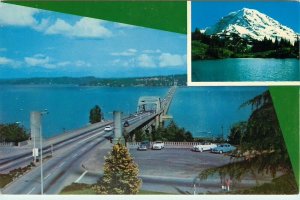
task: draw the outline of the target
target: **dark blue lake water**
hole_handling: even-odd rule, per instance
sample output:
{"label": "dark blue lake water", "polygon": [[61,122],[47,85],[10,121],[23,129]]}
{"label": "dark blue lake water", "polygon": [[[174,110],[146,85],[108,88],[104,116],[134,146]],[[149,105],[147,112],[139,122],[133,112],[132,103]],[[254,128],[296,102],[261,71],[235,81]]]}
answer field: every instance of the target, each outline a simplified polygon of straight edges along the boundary
{"label": "dark blue lake water", "polygon": [[238,58],[236,59],[205,60],[193,61],[192,64],[192,82],[209,82],[232,81],[236,82],[245,81],[300,81],[299,67],[300,67],[298,59],[270,59],[248,58]]}
{"label": "dark blue lake water", "polygon": [[[48,109],[49,113],[43,117],[43,132],[45,137],[51,137],[59,134],[63,132],[82,127],[88,124],[89,111],[96,103],[103,109],[105,119],[111,119],[113,110],[119,110],[126,114],[135,112],[139,96],[164,96],[168,89],[167,87],[158,88],[146,87],[110,88],[67,86],[0,86],[0,123],[13,123],[17,122],[22,124],[29,130],[29,124],[30,112],[34,110],[38,111]],[[240,104],[266,90],[266,87],[185,87],[177,89],[168,114],[173,116],[176,123],[180,126],[192,132],[194,136],[218,136],[222,134],[222,126],[225,136],[233,123],[247,119],[251,112],[250,108],[239,109]]]}

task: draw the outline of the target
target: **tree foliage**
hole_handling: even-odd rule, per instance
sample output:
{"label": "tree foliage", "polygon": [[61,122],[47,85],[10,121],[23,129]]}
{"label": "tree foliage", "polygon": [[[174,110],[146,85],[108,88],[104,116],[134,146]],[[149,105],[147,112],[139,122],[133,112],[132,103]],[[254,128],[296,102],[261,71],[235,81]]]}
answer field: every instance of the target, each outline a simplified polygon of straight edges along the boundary
{"label": "tree foliage", "polygon": [[247,128],[247,122],[241,122],[234,124],[230,131],[230,133],[228,137],[229,143],[235,145],[239,145],[241,142],[246,132]]}
{"label": "tree foliage", "polygon": [[[269,173],[274,176],[279,171],[289,174],[293,174],[291,165],[285,143],[277,118],[270,93],[269,91],[266,91],[241,105],[241,107],[250,106],[252,107],[252,113],[246,123],[244,122],[237,124],[232,130],[231,141],[237,141],[239,154],[241,157],[232,160],[230,164],[216,168],[209,169],[201,172],[200,177],[203,178],[207,178],[208,176],[218,172],[220,174],[226,174],[233,178],[240,179],[245,175],[251,173],[254,177],[258,173]],[[233,133],[239,133],[236,135]]]}
{"label": "tree foliage", "polygon": [[1,124],[0,127],[0,142],[14,142],[16,143],[24,141],[29,139],[29,135],[27,134],[25,129],[24,127],[19,125],[20,124],[13,123],[11,124]]}
{"label": "tree foliage", "polygon": [[249,38],[241,38],[238,34],[232,33],[225,33],[217,35],[207,35],[196,28],[196,29],[192,34],[192,59],[196,60],[199,59],[212,59],[233,58],[248,57],[277,58],[299,58],[299,37],[293,45],[290,41],[283,38],[275,38],[275,40],[264,38],[262,41]]}
{"label": "tree foliage", "polygon": [[152,131],[150,137],[151,135],[150,140],[154,141],[159,140],[165,141],[180,142],[190,142],[194,141],[194,139],[191,133],[192,132],[187,131],[183,128],[178,127],[174,121],[172,120],[167,127],[160,127],[157,129]]}
{"label": "tree foliage", "polygon": [[97,193],[102,194],[137,194],[141,186],[142,182],[140,178],[138,178],[139,172],[138,167],[135,163],[133,159],[130,155],[126,147],[119,143],[114,145],[112,150],[105,159],[104,169],[104,173],[102,179],[101,177],[97,184],[94,188]]}
{"label": "tree foliage", "polygon": [[101,122],[103,118],[103,113],[102,115],[101,108],[97,105],[95,105],[90,111],[90,113],[89,120],[91,124],[98,123],[96,122]]}

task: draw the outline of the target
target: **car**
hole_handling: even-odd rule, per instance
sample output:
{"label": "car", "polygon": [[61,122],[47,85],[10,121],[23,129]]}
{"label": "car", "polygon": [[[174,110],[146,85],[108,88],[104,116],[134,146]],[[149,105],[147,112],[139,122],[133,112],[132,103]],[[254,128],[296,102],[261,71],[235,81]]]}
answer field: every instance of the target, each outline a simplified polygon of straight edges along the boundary
{"label": "car", "polygon": [[208,142],[204,142],[198,145],[193,146],[192,150],[197,152],[201,152],[205,151],[210,150],[217,147],[217,144],[212,143]]}
{"label": "car", "polygon": [[140,144],[137,149],[137,150],[142,151],[146,151],[147,150],[147,146],[143,144]]}
{"label": "car", "polygon": [[152,149],[155,150],[160,150],[164,148],[164,143],[161,141],[155,141],[152,146]]}
{"label": "car", "polygon": [[148,150],[150,147],[150,142],[147,140],[145,140],[141,142],[140,145],[145,145],[147,148]]}
{"label": "car", "polygon": [[104,130],[105,131],[107,131],[108,132],[113,130],[113,127],[109,125],[105,127]]}
{"label": "car", "polygon": [[126,120],[123,125],[123,127],[128,127],[130,125],[128,121]]}
{"label": "car", "polygon": [[106,139],[110,141],[111,144],[112,142],[114,137],[112,136],[105,136],[105,140]]}
{"label": "car", "polygon": [[221,144],[211,150],[212,153],[219,153],[219,154],[231,152],[237,149],[236,148],[236,147],[233,146],[227,143],[223,143],[225,144]]}

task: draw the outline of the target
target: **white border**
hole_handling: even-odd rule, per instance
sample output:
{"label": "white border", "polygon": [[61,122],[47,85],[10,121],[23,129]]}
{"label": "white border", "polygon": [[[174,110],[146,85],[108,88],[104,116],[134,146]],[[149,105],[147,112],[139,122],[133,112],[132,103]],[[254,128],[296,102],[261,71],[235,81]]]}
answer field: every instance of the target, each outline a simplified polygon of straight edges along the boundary
{"label": "white border", "polygon": [[192,53],[191,46],[191,30],[192,32],[191,27],[192,22],[191,20],[192,16],[191,7],[191,1],[187,1],[187,86],[300,86],[300,81],[268,81],[262,82],[258,81],[248,82],[250,81],[244,82],[192,82],[192,60],[191,51]]}

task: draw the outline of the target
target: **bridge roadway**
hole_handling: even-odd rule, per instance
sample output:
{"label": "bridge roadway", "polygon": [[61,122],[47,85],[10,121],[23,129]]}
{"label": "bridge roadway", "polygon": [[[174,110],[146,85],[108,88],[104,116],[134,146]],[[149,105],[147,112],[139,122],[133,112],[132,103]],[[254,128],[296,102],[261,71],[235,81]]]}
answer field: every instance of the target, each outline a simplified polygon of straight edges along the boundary
{"label": "bridge roadway", "polygon": [[[54,155],[51,159],[47,160],[43,163],[44,179],[44,194],[57,194],[64,186],[68,185],[76,180],[73,175],[82,170],[81,161],[93,150],[106,142],[105,136],[112,135],[112,132],[108,132],[104,131],[105,126],[114,124],[110,121],[108,122],[100,123],[72,132],[68,133],[61,137],[53,138],[45,142],[45,147],[43,151],[43,155],[46,156],[51,153],[51,144],[53,144]],[[2,189],[2,193],[7,194],[40,194],[41,190],[40,175],[40,166],[35,167],[29,172],[8,185]],[[169,106],[174,94],[176,88],[172,87],[168,92],[166,97],[162,102],[162,110],[158,113],[146,112],[124,118],[123,121],[127,120],[131,126],[125,128],[128,133],[138,127],[154,119],[158,115],[163,113]],[[31,152],[25,152],[22,154],[13,156],[9,158],[0,158],[0,172],[6,172],[16,167],[21,164],[32,162],[32,157]]]}

